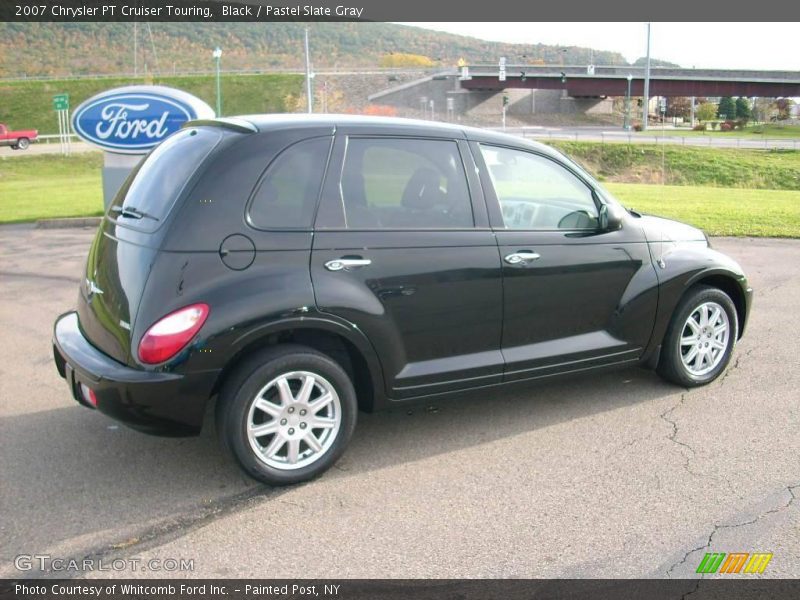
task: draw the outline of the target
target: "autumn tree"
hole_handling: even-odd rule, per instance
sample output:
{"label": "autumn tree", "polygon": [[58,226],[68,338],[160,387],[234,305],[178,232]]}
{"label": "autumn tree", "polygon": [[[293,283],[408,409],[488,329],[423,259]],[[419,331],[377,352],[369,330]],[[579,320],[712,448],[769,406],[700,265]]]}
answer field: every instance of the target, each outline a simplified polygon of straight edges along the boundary
{"label": "autumn tree", "polygon": [[429,68],[434,67],[436,63],[430,58],[423,55],[407,53],[392,53],[382,56],[380,60],[380,66],[386,68]]}
{"label": "autumn tree", "polygon": [[672,118],[689,118],[691,113],[691,98],[687,97],[669,97],[667,100],[666,116]]}

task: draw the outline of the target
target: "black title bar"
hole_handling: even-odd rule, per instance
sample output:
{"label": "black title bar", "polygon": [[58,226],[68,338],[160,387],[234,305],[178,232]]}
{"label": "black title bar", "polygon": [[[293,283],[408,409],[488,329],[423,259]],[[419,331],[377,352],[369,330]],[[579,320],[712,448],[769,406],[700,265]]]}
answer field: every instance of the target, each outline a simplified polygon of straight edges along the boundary
{"label": "black title bar", "polygon": [[724,598],[728,600],[767,598],[771,600],[795,599],[800,597],[800,581],[751,579],[745,576],[732,576],[728,578],[667,580],[486,580],[224,580],[165,580],[161,579],[121,580],[80,580],[0,580],[0,599],[5,600],[154,600],[180,599],[199,600],[419,600],[508,600],[527,599],[546,600],[609,599],[620,600],[631,598],[654,600],[675,600],[689,596],[694,600],[709,598]]}
{"label": "black title bar", "polygon": [[258,22],[293,21],[345,21],[349,20],[425,22],[598,21],[598,28],[605,21],[712,21],[741,18],[749,21],[787,21],[800,20],[800,3],[781,0],[760,0],[756,11],[749,0],[719,0],[700,2],[693,0],[670,0],[666,2],[645,2],[633,0],[558,2],[507,0],[493,0],[486,2],[411,0],[312,0],[307,3],[289,0],[250,0],[244,1],[192,0],[1,0],[0,5],[0,21],[21,22],[111,22],[138,21],[166,22],[173,21],[217,22],[224,21]]}

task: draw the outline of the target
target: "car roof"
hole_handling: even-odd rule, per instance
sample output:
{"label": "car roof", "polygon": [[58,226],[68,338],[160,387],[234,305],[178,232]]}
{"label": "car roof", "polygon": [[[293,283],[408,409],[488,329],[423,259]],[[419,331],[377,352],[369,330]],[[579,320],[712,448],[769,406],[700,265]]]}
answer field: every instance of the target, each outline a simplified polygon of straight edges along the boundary
{"label": "car roof", "polygon": [[392,130],[397,133],[406,132],[412,135],[424,134],[465,139],[478,142],[527,147],[551,156],[561,156],[561,154],[546,145],[530,140],[496,131],[457,124],[426,120],[394,117],[369,116],[345,114],[313,114],[279,113],[277,114],[252,114],[191,123],[186,125],[215,123],[222,126],[235,127],[239,130],[243,130],[242,125],[248,124],[260,132],[267,132],[271,130],[330,127],[333,131],[339,128],[358,129],[368,129],[372,127],[383,131]]}

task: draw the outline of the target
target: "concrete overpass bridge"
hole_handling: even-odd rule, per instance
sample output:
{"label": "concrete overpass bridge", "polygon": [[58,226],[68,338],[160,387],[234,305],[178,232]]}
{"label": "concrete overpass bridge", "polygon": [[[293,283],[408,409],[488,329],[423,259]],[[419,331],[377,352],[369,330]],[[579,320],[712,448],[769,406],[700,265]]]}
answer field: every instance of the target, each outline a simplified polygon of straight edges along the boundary
{"label": "concrete overpass bridge", "polygon": [[[624,66],[575,66],[507,65],[505,82],[500,80],[498,65],[469,65],[469,78],[463,79],[461,70],[451,69],[400,84],[368,96],[369,102],[393,106],[405,111],[415,111],[421,115],[448,114],[455,118],[459,115],[496,115],[501,110],[499,96],[501,92],[509,97],[508,114],[519,116],[535,114],[586,114],[607,115],[613,112],[612,97],[626,97],[629,75],[631,75],[631,96],[643,96],[644,68]],[[775,98],[780,97],[800,97],[800,71],[762,71],[666,68],[653,67],[650,79],[650,96],[690,96],[701,97],[734,96]]]}
{"label": "concrete overpass bridge", "polygon": [[[592,68],[584,66],[542,66],[506,65],[506,81],[500,81],[498,66],[475,65],[468,67],[470,78],[460,82],[460,88],[471,91],[496,92],[514,88],[548,90],[566,90],[567,96],[575,97],[625,96],[627,91],[627,77],[632,74],[631,93],[634,97],[643,95],[645,73],[643,67],[611,66],[596,66]],[[800,71],[773,71],[694,69],[651,67],[649,92],[651,96],[695,96],[800,97]]]}

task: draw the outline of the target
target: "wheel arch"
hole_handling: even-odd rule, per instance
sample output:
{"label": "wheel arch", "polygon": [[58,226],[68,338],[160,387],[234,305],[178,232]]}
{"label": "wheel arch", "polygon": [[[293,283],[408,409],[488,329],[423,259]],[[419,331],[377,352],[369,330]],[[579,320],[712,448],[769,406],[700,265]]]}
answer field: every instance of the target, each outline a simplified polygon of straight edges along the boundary
{"label": "wheel arch", "polygon": [[737,313],[737,339],[741,339],[747,318],[747,302],[745,292],[742,287],[739,276],[727,271],[706,271],[698,274],[688,281],[681,298],[693,287],[699,285],[705,285],[719,289],[728,295],[733,302]]}
{"label": "wheel arch", "polygon": [[258,327],[241,336],[234,344],[233,356],[224,366],[213,387],[211,395],[217,394],[223,383],[235,368],[250,356],[268,347],[289,343],[304,345],[324,354],[337,362],[350,376],[356,391],[359,409],[367,412],[371,412],[381,407],[385,402],[383,379],[380,363],[372,346],[363,334],[336,321],[316,318],[305,318],[281,321]]}

